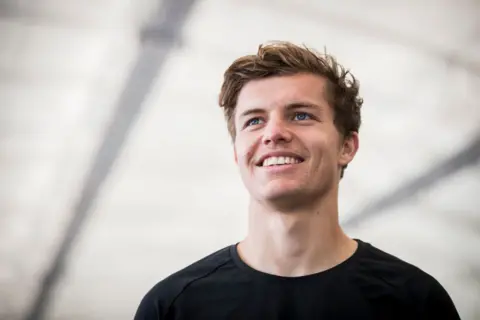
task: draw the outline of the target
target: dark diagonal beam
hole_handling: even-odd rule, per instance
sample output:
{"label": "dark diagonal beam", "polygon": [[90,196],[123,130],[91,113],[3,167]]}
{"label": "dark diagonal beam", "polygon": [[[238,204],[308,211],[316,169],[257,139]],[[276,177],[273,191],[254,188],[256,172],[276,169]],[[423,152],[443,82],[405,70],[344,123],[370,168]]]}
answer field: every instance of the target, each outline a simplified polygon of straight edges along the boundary
{"label": "dark diagonal beam", "polygon": [[78,201],[75,205],[71,219],[61,241],[59,248],[45,273],[36,295],[25,319],[30,320],[41,320],[45,319],[52,296],[67,267],[68,259],[76,240],[81,232],[85,222],[103,184],[111,171],[113,165],[122,150],[125,140],[142,110],[142,106],[145,99],[166,60],[168,54],[178,39],[187,16],[195,0],[163,0],[159,12],[159,18],[150,26],[142,30],[142,50],[119,98],[114,114],[87,176]]}
{"label": "dark diagonal beam", "polygon": [[388,209],[398,205],[422,191],[432,186],[458,171],[468,166],[476,164],[480,159],[480,134],[478,134],[474,140],[464,149],[450,158],[432,168],[419,177],[409,182],[390,193],[371,203],[352,216],[353,217],[343,222],[342,225],[347,228],[356,227],[361,223],[378,215]]}

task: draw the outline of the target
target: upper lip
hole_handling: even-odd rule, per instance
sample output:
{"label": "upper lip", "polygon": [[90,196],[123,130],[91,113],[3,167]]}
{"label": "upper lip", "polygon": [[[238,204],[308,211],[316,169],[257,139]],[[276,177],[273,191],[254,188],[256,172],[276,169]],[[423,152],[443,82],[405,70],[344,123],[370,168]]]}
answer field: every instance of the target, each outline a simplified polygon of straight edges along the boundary
{"label": "upper lip", "polygon": [[258,166],[263,164],[264,160],[270,157],[290,157],[297,158],[303,161],[305,159],[304,158],[295,153],[286,151],[279,151],[275,152],[271,152],[264,155],[260,157],[256,164]]}

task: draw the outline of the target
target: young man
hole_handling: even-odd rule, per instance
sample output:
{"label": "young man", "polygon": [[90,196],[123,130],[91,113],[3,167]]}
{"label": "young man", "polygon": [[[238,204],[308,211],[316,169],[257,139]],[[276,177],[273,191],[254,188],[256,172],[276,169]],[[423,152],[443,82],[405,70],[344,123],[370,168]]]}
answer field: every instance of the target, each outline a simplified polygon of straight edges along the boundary
{"label": "young man", "polygon": [[445,289],[432,277],[418,268],[384,252],[365,242],[349,238],[340,228],[338,216],[338,185],[346,167],[353,159],[359,147],[360,109],[364,101],[358,96],[359,86],[355,78],[331,57],[290,43],[280,42],[260,46],[257,54],[239,58],[226,70],[219,101],[224,111],[234,146],[235,160],[240,170],[242,179],[250,194],[248,234],[243,241],[220,250],[161,281],[143,299],[135,315],[135,320],[180,319],[456,319],[460,319],[455,307]]}

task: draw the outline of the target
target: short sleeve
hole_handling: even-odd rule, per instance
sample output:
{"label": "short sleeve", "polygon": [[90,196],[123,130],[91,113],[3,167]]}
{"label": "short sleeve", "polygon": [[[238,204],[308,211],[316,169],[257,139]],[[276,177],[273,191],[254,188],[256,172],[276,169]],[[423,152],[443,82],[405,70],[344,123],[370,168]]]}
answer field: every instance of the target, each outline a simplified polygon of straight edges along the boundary
{"label": "short sleeve", "polygon": [[452,320],[459,320],[460,318],[459,314],[455,306],[453,301],[447,292],[441,284],[436,280],[434,278],[429,287],[423,306],[422,315],[422,319],[432,319],[439,320],[437,319]]}
{"label": "short sleeve", "polygon": [[141,300],[134,317],[134,320],[165,320],[160,317],[161,312],[159,304],[153,296],[151,291]]}

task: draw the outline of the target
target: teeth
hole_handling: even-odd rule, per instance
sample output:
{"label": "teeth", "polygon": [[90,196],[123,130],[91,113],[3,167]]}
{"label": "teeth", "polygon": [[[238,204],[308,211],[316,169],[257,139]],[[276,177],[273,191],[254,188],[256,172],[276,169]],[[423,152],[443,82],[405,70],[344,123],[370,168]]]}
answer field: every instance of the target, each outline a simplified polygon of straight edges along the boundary
{"label": "teeth", "polygon": [[264,160],[262,166],[263,164],[263,167],[278,165],[291,164],[296,164],[300,162],[300,160],[296,158],[292,157],[286,157],[280,156],[282,157],[270,157]]}

